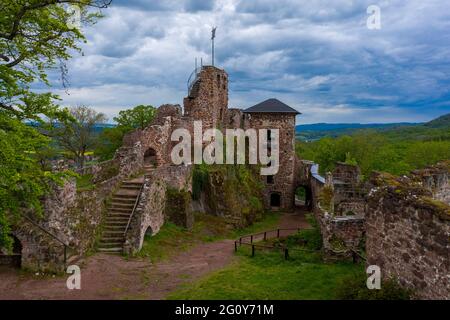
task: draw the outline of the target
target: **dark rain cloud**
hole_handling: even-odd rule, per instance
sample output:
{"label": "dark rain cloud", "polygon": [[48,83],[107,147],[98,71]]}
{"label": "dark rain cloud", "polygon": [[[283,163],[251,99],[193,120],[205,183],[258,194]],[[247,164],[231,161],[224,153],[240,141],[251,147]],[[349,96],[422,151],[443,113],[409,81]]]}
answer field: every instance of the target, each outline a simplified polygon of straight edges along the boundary
{"label": "dark rain cloud", "polygon": [[367,8],[373,1],[324,0],[310,1],[278,0],[163,1],[115,0],[112,7],[103,12],[107,16],[94,26],[86,29],[88,42],[84,47],[85,56],[76,56],[69,63],[71,85],[69,97],[55,87],[67,104],[89,104],[112,116],[120,109],[143,103],[158,105],[166,102],[181,103],[186,91],[186,81],[194,66],[194,59],[202,57],[205,64],[210,62],[210,31],[212,26],[218,26],[216,42],[216,63],[230,74],[230,106],[247,107],[269,97],[277,97],[301,111],[300,122],[349,121],[373,122],[406,121],[425,121],[450,110],[450,3],[445,0],[380,1],[382,30],[368,30],[366,26]]}

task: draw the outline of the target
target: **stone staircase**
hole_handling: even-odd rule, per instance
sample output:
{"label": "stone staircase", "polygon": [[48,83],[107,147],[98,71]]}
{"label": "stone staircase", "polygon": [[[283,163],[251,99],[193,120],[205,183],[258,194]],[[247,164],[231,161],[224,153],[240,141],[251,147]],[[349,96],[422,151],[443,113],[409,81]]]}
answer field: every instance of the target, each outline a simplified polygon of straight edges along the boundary
{"label": "stone staircase", "polygon": [[99,252],[119,254],[123,252],[123,247],[125,239],[125,232],[127,225],[140,192],[144,179],[143,177],[134,179],[123,182],[120,188],[113,196],[108,208],[108,212],[105,225],[98,249]]}
{"label": "stone staircase", "polygon": [[156,167],[155,165],[151,164],[148,164],[144,165],[144,174],[146,175],[150,175]]}

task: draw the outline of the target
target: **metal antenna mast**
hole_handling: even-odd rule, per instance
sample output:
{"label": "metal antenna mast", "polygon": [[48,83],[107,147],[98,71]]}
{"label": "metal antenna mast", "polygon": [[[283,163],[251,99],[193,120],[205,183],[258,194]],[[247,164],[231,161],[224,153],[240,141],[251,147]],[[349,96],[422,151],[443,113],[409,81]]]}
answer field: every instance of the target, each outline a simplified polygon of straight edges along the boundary
{"label": "metal antenna mast", "polygon": [[213,27],[211,32],[212,36],[211,34],[212,48],[212,66],[214,66],[214,53],[215,55],[214,48],[215,50],[214,45],[214,41],[217,27]]}

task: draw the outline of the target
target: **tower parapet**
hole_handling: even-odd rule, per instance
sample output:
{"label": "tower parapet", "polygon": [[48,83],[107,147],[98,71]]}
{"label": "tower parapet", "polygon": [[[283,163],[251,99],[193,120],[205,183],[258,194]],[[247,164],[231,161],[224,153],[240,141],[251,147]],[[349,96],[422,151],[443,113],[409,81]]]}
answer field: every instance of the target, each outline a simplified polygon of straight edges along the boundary
{"label": "tower parapet", "polygon": [[226,117],[228,106],[228,74],[223,70],[213,66],[203,66],[198,73],[194,74],[195,78],[188,86],[189,88],[188,96],[184,98],[184,115],[195,121],[200,119],[203,123],[203,127],[204,129],[221,127]]}

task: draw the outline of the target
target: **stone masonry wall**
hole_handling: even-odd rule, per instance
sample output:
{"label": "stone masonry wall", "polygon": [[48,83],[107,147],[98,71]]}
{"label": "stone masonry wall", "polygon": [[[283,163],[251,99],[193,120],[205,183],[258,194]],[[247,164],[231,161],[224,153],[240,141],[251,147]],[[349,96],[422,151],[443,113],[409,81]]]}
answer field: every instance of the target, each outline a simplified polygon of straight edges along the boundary
{"label": "stone masonry wall", "polygon": [[266,201],[265,206],[270,209],[270,194],[277,193],[281,195],[281,204],[280,208],[286,210],[292,210],[294,205],[295,179],[294,175],[295,163],[295,114],[283,114],[261,113],[252,113],[246,115],[246,119],[245,129],[252,128],[257,130],[262,129],[279,129],[279,171],[273,178],[273,183],[268,183],[267,176],[261,176],[261,180],[265,185],[265,197]]}
{"label": "stone masonry wall", "polygon": [[184,99],[184,109],[185,115],[189,117],[193,120],[203,120],[203,129],[216,128],[222,125],[227,114],[228,100],[228,76],[225,71],[212,66],[203,66],[203,67],[199,75],[199,79],[190,95]]}
{"label": "stone masonry wall", "polygon": [[[166,196],[167,188],[171,188],[175,190],[183,190],[190,193],[192,190],[192,166],[166,166],[155,169],[150,175],[145,177],[143,189],[135,212],[131,220],[130,226],[126,235],[126,239],[124,247],[124,252],[128,254],[133,254],[139,251],[142,247],[144,239],[146,234],[150,235],[154,235],[158,233],[161,227],[167,219],[165,212],[167,194]],[[181,213],[179,214],[190,214],[190,212]]]}
{"label": "stone masonry wall", "polygon": [[417,298],[422,299],[450,299],[449,279],[450,269],[449,245],[450,229],[450,207],[444,203],[433,199],[430,191],[420,187],[410,179],[404,178],[397,178],[379,174],[372,177],[374,187],[371,191],[369,198],[369,206],[366,216],[366,243],[367,263],[371,265],[379,265],[384,278],[394,276],[403,286],[413,289]]}

